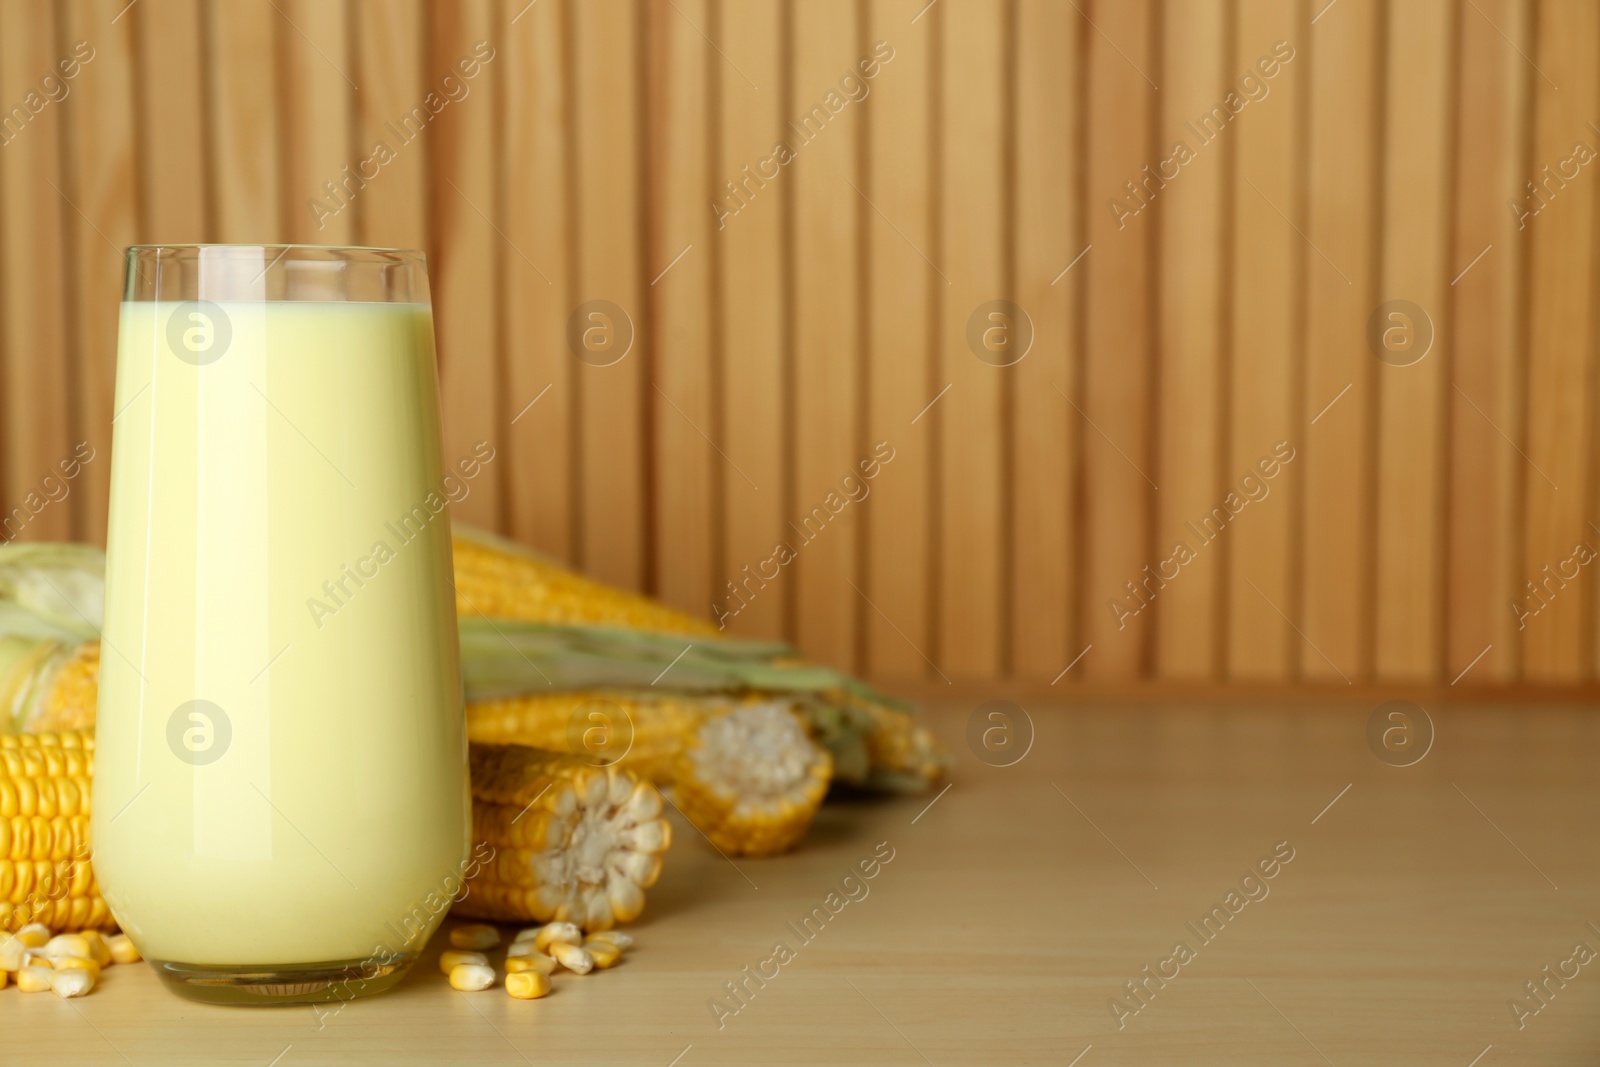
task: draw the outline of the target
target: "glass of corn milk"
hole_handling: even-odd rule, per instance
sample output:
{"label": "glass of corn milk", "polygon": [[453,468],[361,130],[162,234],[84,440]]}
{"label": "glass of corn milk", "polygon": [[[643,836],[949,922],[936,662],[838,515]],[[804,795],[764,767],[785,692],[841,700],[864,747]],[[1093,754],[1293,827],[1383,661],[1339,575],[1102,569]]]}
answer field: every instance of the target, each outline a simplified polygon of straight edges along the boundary
{"label": "glass of corn milk", "polygon": [[92,814],[93,868],[115,917],[172,990],[196,1000],[241,1004],[332,1002],[380,991],[399,981],[460,890],[467,868],[470,820],[446,482],[433,337],[426,267],[421,253],[387,249],[201,245],[134,247],[128,251],[116,373],[106,594]]}

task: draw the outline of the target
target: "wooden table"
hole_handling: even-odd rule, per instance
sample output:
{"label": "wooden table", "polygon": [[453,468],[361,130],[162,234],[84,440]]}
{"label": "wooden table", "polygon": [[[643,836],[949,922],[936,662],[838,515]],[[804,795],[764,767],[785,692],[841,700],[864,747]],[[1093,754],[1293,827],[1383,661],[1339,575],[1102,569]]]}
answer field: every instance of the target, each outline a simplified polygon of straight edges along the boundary
{"label": "wooden table", "polygon": [[[312,1009],[218,1009],[189,1004],[164,992],[146,967],[114,967],[88,999],[0,992],[0,1063],[95,1065],[393,1063],[857,1064],[1250,1065],[1592,1065],[1600,1056],[1600,962],[1566,963],[1578,942],[1600,952],[1600,788],[1594,779],[1600,715],[1570,707],[1431,709],[1437,738],[1420,763],[1392,767],[1368,748],[1371,707],[1029,707],[1038,734],[1021,762],[1000,768],[976,759],[964,742],[968,707],[940,709],[932,719],[959,755],[951,789],[940,796],[831,804],[798,853],[774,860],[728,862],[684,824],[628,958],[611,972],[561,976],[548,1000],[517,1003],[498,990],[465,996],[449,989],[430,956],[398,990],[319,1019]],[[894,856],[807,944],[792,929],[880,847]],[[760,966],[781,939],[794,956],[719,1025],[710,1004],[747,965]],[[1225,897],[1274,849],[1293,858],[1243,886],[1256,896],[1228,915]],[[1548,967],[1572,970],[1541,1009],[1524,988]],[[1208,944],[1194,930],[1215,904],[1227,917]],[[1146,981],[1143,1006],[1127,994],[1128,981]],[[1519,1024],[1508,1003],[1519,996],[1531,1011]],[[1180,940],[1193,951],[1186,963],[1168,962]]]}

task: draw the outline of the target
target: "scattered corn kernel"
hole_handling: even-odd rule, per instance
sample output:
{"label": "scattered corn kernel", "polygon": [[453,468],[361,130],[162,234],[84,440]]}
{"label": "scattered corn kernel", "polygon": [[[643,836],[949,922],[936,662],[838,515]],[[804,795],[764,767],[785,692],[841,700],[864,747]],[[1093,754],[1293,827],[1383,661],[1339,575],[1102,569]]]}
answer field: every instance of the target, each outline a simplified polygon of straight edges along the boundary
{"label": "scattered corn kernel", "polygon": [[631,935],[619,930],[607,930],[592,933],[588,935],[585,944],[594,941],[605,941],[624,951],[633,947],[635,940]]}
{"label": "scattered corn kernel", "polygon": [[55,964],[52,959],[39,950],[31,950],[24,953],[23,960],[23,966],[40,966],[50,969],[54,969]]}
{"label": "scattered corn kernel", "polygon": [[105,939],[113,961],[118,964],[126,964],[139,962],[142,958],[137,948],[126,934],[117,934]]}
{"label": "scattered corn kernel", "polygon": [[98,981],[102,970],[100,965],[95,959],[67,956],[57,958],[54,962],[54,970],[58,972],[69,970],[82,970],[88,972],[94,980]]}
{"label": "scattered corn kernel", "polygon": [[495,971],[485,964],[473,963],[461,963],[449,970],[449,982],[452,987],[461,991],[480,991],[491,987],[495,980]]}
{"label": "scattered corn kernel", "polygon": [[43,954],[53,960],[68,956],[91,958],[92,952],[88,939],[80,934],[60,934],[50,939],[43,947]]}
{"label": "scattered corn kernel", "polygon": [[90,943],[90,957],[102,967],[109,965],[114,961],[106,939],[99,931],[85,931],[82,936]]}
{"label": "scattered corn kernel", "polygon": [[44,946],[51,938],[49,929],[41,923],[29,923],[16,932],[16,936],[27,948],[39,948]]}
{"label": "scattered corn kernel", "polygon": [[580,975],[589,973],[594,965],[594,960],[586,949],[578,945],[559,941],[551,943],[551,951],[556,961],[566,968]]}
{"label": "scattered corn kernel", "polygon": [[572,922],[553,922],[541,927],[534,940],[535,947],[542,952],[549,952],[551,945],[560,942],[577,946],[583,943],[583,935],[579,928]]}
{"label": "scattered corn kernel", "polygon": [[23,965],[23,958],[26,951],[26,945],[16,936],[9,933],[0,933],[0,973],[18,971]]}
{"label": "scattered corn kernel", "polygon": [[449,975],[455,967],[462,965],[487,965],[488,959],[483,953],[469,950],[446,950],[441,954],[439,962],[440,968],[444,974]]}
{"label": "scattered corn kernel", "polygon": [[555,959],[541,953],[534,952],[522,955],[508,956],[505,966],[508,973],[516,973],[530,971],[536,971],[547,975],[553,972],[557,964]]}
{"label": "scattered corn kernel", "polygon": [[450,931],[449,939],[452,946],[459,949],[482,950],[497,946],[500,940],[500,934],[496,928],[487,924],[469,924],[455,928]]}
{"label": "scattered corn kernel", "polygon": [[53,972],[49,967],[31,965],[22,967],[16,974],[17,987],[22,992],[41,992],[50,990]]}
{"label": "scattered corn kernel", "polygon": [[608,941],[590,940],[583,945],[583,950],[589,954],[594,966],[603,969],[613,966],[621,957],[621,949]]}
{"label": "scattered corn kernel", "polygon": [[49,983],[58,996],[64,999],[81,996],[89,992],[95,983],[97,977],[84,969],[67,969],[52,972]]}
{"label": "scattered corn kernel", "polygon": [[505,982],[505,988],[512,997],[519,999],[534,999],[546,996],[551,990],[551,982],[546,974],[533,970],[508,973]]}
{"label": "scattered corn kernel", "polygon": [[522,929],[513,937],[513,944],[533,941],[537,936],[542,927],[537,926]]}

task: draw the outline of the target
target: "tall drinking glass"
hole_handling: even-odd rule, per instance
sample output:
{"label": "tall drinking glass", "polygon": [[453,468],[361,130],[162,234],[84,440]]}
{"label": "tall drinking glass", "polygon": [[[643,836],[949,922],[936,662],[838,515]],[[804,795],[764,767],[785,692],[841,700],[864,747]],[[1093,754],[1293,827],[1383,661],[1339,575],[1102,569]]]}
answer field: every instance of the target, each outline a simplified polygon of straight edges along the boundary
{"label": "tall drinking glass", "polygon": [[465,874],[470,822],[450,540],[426,265],[420,253],[377,248],[141,246],[128,250],[116,380],[106,598],[93,793],[93,867],[116,919],[172,989],[193,999],[232,1003],[288,1003],[349,998],[397,983],[443,915]]}

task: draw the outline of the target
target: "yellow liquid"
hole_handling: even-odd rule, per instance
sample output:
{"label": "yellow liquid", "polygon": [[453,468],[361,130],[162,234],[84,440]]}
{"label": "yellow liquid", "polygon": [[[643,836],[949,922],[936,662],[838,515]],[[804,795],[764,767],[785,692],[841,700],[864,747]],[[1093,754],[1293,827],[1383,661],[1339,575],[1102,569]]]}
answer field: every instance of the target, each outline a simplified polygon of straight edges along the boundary
{"label": "yellow liquid", "polygon": [[94,869],[113,912],[147,958],[201,965],[308,964],[415,951],[442,917],[464,867],[470,828],[462,702],[430,312],[421,305],[318,302],[222,302],[228,347],[208,363],[178,358],[169,337],[215,344],[218,334],[185,333],[186,313],[172,303],[130,302],[122,304],[113,447],[106,604],[93,805]]}

